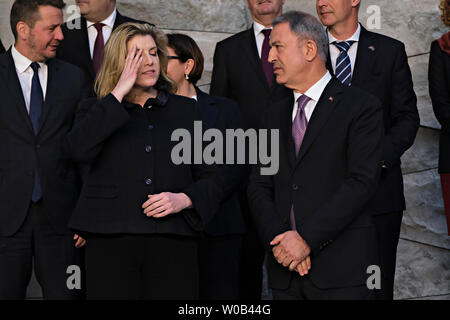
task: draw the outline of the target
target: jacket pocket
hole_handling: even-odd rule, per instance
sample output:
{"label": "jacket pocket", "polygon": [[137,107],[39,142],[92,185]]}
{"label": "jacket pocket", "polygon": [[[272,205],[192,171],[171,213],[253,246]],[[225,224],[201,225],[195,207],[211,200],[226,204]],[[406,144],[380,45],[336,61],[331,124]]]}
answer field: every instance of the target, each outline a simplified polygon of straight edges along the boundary
{"label": "jacket pocket", "polygon": [[116,185],[87,185],[84,194],[86,198],[116,198],[118,195],[118,186]]}

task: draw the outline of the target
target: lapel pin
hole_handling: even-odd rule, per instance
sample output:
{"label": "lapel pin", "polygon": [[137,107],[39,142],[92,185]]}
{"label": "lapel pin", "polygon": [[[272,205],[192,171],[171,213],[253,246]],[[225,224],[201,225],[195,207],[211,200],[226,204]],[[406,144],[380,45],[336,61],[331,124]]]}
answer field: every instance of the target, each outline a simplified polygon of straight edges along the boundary
{"label": "lapel pin", "polygon": [[329,98],[329,101],[333,102],[334,100],[334,99],[331,95]]}
{"label": "lapel pin", "polygon": [[375,51],[375,47],[371,45],[367,48],[371,51],[374,52]]}

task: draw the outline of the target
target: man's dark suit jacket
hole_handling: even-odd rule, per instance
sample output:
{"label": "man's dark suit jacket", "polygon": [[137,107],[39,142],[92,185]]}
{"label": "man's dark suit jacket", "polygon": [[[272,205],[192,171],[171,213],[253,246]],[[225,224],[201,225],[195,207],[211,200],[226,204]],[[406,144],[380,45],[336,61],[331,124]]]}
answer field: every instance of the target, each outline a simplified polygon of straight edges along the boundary
{"label": "man's dark suit jacket", "polygon": [[87,93],[87,89],[83,72],[78,68],[60,60],[54,59],[48,61],[48,81],[45,101],[40,121],[40,129],[36,137],[27,111],[21,87],[10,50],[5,54],[0,56],[0,90],[2,101],[0,107],[0,236],[9,236],[14,234],[20,227],[26,216],[31,199],[35,171],[38,167],[41,182],[43,198],[42,206],[56,232],[63,234],[68,233],[67,224],[68,220],[74,209],[79,193],[80,182],[74,162],[64,155],[62,151],[62,143],[65,136],[71,129],[79,101]]}
{"label": "man's dark suit jacket", "polygon": [[[91,98],[82,102],[78,111],[73,129],[67,136],[65,146],[67,153],[77,162],[90,164],[89,172],[86,176],[77,206],[69,224],[74,230],[100,234],[173,234],[185,236],[197,236],[217,211],[219,204],[222,199],[223,191],[216,181],[210,178],[216,166],[208,166],[201,164],[175,164],[171,156],[173,148],[179,141],[171,141],[172,133],[178,129],[185,129],[190,135],[192,144],[194,140],[194,120],[201,120],[201,114],[196,102],[191,99],[171,94],[161,90],[157,98],[148,100],[144,107],[124,101],[120,104],[111,93],[102,99]],[[145,215],[141,206],[147,199],[147,195],[163,192],[183,192],[192,200],[194,208],[187,209],[160,219],[150,218]]]}
{"label": "man's dark suit jacket", "polygon": [[[236,192],[241,186],[248,173],[248,167],[243,165],[227,165],[223,167],[222,171],[218,171],[217,178],[226,189],[224,197],[227,199],[222,202],[219,210],[214,217],[205,228],[205,232],[209,235],[216,236],[234,234],[241,234],[245,232],[245,225],[238,196]],[[232,129],[243,128],[243,124],[237,104],[228,99],[209,95],[196,88],[197,100],[202,112],[203,125],[203,129],[214,128],[219,129],[225,137],[226,129]],[[223,156],[226,157],[225,151]],[[225,146],[225,138],[224,140],[224,148]]]}
{"label": "man's dark suit jacket", "polygon": [[214,66],[212,75],[210,93],[217,96],[226,97],[233,100],[238,103],[246,125],[249,128],[258,128],[262,112],[275,102],[291,94],[289,90],[279,84],[273,79],[272,86],[269,88],[258,53],[253,27],[250,29],[239,33],[217,43],[214,55]]}
{"label": "man's dark suit jacket", "polygon": [[[93,87],[96,75],[94,69],[89,47],[89,40],[87,28],[87,23],[85,18],[81,17],[76,20],[73,20],[65,23],[62,28],[64,36],[64,40],[60,44],[57,50],[57,58],[68,62],[77,66],[85,71],[88,84],[92,89],[89,96],[94,96]],[[117,28],[120,25],[127,22],[136,22],[145,23],[122,15],[117,11],[116,18],[114,23],[113,30]],[[74,28],[70,29],[69,27],[74,25],[80,25],[81,29]]]}
{"label": "man's dark suit jacket", "polygon": [[431,44],[431,48],[429,64],[429,90],[435,115],[442,127],[440,137],[439,164],[439,173],[450,173],[450,55],[442,50],[436,40]]}
{"label": "man's dark suit jacket", "polygon": [[0,40],[0,54],[5,53],[5,49],[2,43],[1,42]]}
{"label": "man's dark suit jacket", "polygon": [[[260,166],[253,166],[248,189],[248,194],[251,210],[266,249],[270,250],[270,241],[276,236],[290,229],[290,208],[294,205],[297,230],[311,248],[312,267],[308,276],[318,288],[333,288],[354,286],[365,284],[367,279],[367,267],[378,262],[377,244],[372,215],[364,209],[374,192],[379,178],[383,135],[382,111],[379,101],[374,97],[356,88],[344,86],[334,77],[328,84],[317,104],[310,120],[297,159],[294,154],[294,146],[291,132],[292,124],[293,95],[279,102],[263,114],[261,128],[279,129],[280,133],[279,152],[280,158],[278,174],[271,176],[260,175]],[[300,276],[277,263],[272,254],[269,253],[268,267],[270,287],[278,289],[285,289],[289,286],[291,277]]]}
{"label": "man's dark suit jacket", "polygon": [[[373,198],[369,209],[376,214],[405,210],[405,200],[403,192],[403,179],[400,164],[400,157],[413,144],[420,122],[417,107],[417,99],[413,89],[412,78],[406,55],[404,44],[396,40],[380,34],[369,32],[362,25],[355,64],[352,76],[352,86],[360,88],[370,93],[381,101],[383,108],[383,120],[385,131],[385,135],[383,143],[383,159],[385,167],[382,171],[378,188]],[[333,74],[330,58],[328,57],[328,70]]]}

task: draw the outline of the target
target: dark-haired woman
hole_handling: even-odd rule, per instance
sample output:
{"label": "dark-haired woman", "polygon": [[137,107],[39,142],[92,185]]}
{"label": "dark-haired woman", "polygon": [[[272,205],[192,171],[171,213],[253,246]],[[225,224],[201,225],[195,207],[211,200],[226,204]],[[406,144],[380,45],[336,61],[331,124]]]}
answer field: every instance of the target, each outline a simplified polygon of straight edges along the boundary
{"label": "dark-haired woman", "polygon": [[[245,226],[237,192],[246,174],[248,168],[242,165],[225,165],[219,174],[227,186],[227,200],[223,202],[219,210],[213,219],[206,227],[200,246],[199,256],[200,278],[200,299],[239,299],[238,281],[239,277],[239,265],[241,258],[242,236],[245,231]],[[202,110],[203,125],[204,129],[211,128],[219,128],[223,134],[226,129],[235,129],[243,126],[238,106],[230,100],[209,95],[200,90],[196,85],[197,81],[202,77],[204,59],[201,51],[193,39],[186,35],[180,34],[169,34],[168,54],[169,52],[168,74],[176,83],[178,88],[177,94],[197,100]]]}

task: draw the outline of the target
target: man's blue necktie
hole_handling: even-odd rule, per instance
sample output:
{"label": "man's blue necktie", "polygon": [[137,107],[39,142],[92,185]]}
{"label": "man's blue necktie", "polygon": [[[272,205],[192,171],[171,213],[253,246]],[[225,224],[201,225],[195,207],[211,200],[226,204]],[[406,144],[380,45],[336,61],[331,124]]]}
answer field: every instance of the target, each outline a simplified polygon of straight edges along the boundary
{"label": "man's blue necktie", "polygon": [[336,46],[340,51],[340,53],[336,61],[335,76],[344,84],[350,86],[352,78],[351,61],[349,56],[348,51],[352,45],[356,41],[346,41],[338,42],[334,41],[332,44]]}
{"label": "man's blue necktie", "polygon": [[[39,124],[42,111],[43,103],[44,99],[43,97],[43,93],[39,78],[38,71],[40,65],[34,61],[31,65],[34,73],[32,80],[29,115],[31,120],[35,135],[38,135]],[[34,183],[31,200],[36,203],[38,201],[42,198],[42,192],[38,170],[36,167]]]}

